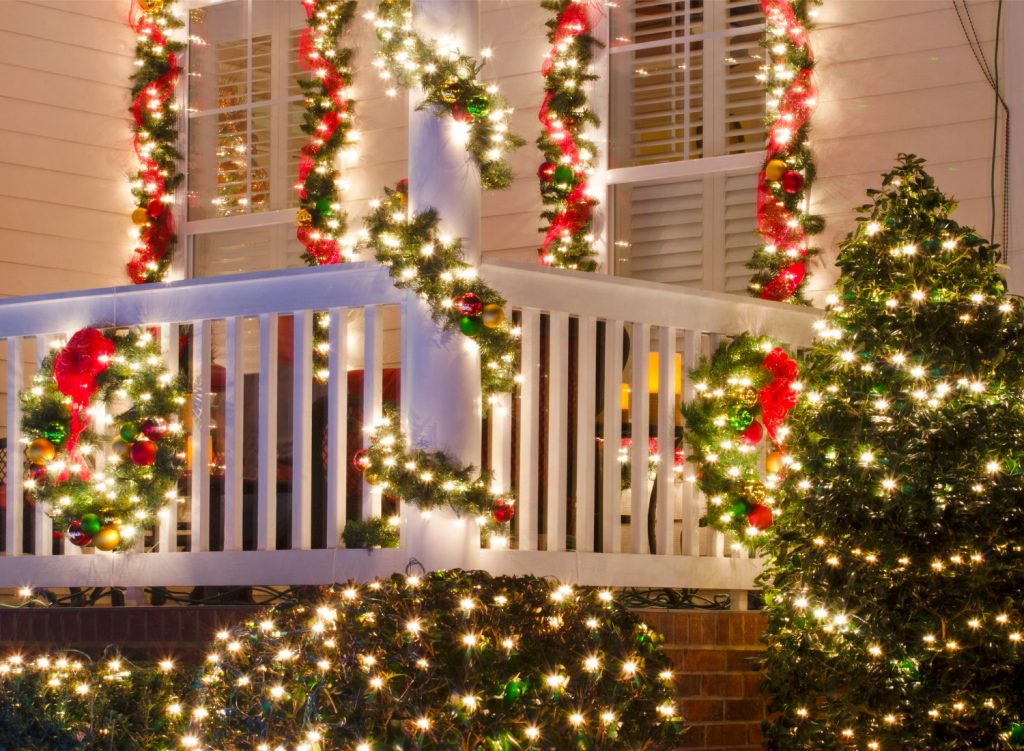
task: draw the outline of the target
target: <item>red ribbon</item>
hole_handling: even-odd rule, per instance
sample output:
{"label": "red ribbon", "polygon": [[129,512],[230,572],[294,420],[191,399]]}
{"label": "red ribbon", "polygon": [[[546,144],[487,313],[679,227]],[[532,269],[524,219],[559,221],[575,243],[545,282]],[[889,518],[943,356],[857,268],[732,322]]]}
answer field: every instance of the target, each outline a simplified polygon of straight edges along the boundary
{"label": "red ribbon", "polygon": [[[811,69],[807,67],[801,69],[780,98],[777,116],[769,128],[764,160],[765,164],[788,151],[793,138],[809,120],[816,92],[812,79]],[[758,229],[765,243],[774,246],[783,257],[802,259],[806,254],[806,236],[798,220],[771,192],[763,168],[759,175],[757,201]],[[808,57],[812,60],[806,31],[800,24],[789,0],[761,0],[761,4],[770,26],[785,26],[787,36],[793,44],[807,52]],[[779,270],[774,278],[763,287],[761,294],[762,299],[784,301],[792,296],[804,278],[806,270],[801,260]]]}
{"label": "red ribbon", "polygon": [[759,391],[759,400],[762,412],[762,422],[771,439],[778,445],[782,444],[777,432],[797,401],[797,393],[792,386],[798,375],[798,367],[796,361],[792,358],[780,347],[775,347],[763,360],[762,367],[773,375],[773,379]]}
{"label": "red ribbon", "polygon": [[[146,207],[150,220],[140,236],[140,243],[134,250],[133,258],[128,265],[128,273],[134,284],[147,281],[148,265],[165,257],[174,237],[173,213],[167,209],[162,199],[167,193],[166,180],[158,163],[141,148],[140,132],[144,127],[146,111],[160,110],[173,95],[180,71],[174,52],[169,52],[167,56],[168,71],[142,89],[133,102],[132,111],[136,125],[133,147],[140,164],[139,177],[143,184],[145,193],[150,197]],[[147,37],[155,46],[166,46],[168,41],[152,17],[138,5],[138,0],[132,0],[128,22],[133,31],[140,37]]]}
{"label": "red ribbon", "polygon": [[[88,472],[78,447],[79,437],[89,423],[88,407],[91,399],[98,387],[96,377],[108,368],[110,358],[115,352],[115,344],[94,327],[77,331],[56,356],[54,363],[54,377],[58,390],[71,399],[69,432],[66,447],[69,464],[80,464],[83,468],[78,472],[83,479],[88,479]],[[69,469],[65,468],[57,479],[58,483],[66,481],[69,476]]]}
{"label": "red ribbon", "polygon": [[[325,113],[318,124],[317,131],[301,149],[298,167],[298,179],[301,184],[300,195],[304,201],[308,195],[305,185],[306,179],[315,166],[315,158],[324,144],[332,137],[340,125],[349,103],[345,96],[346,82],[340,71],[319,53],[315,46],[312,29],[307,26],[300,36],[298,53],[301,66],[321,81],[325,93],[333,108]],[[340,263],[342,259],[339,245],[336,239],[313,228],[299,226],[297,230],[297,237],[319,266]],[[314,18],[317,0],[301,0],[308,21]]]}

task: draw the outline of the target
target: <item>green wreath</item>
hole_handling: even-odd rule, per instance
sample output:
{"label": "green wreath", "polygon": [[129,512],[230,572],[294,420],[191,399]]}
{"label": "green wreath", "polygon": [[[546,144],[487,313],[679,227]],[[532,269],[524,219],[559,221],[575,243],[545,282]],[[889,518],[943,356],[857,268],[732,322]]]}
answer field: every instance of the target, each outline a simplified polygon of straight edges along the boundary
{"label": "green wreath", "polygon": [[100,550],[128,549],[142,532],[155,524],[157,511],[177,498],[177,485],[184,464],[186,432],[178,416],[185,401],[182,376],[170,375],[151,332],[121,328],[107,335],[92,327],[75,333],[66,345],[47,355],[29,388],[20,394],[27,469],[25,487],[53,519],[55,529],[65,530],[69,541],[80,547],[92,544]]}
{"label": "green wreath", "polygon": [[[799,469],[785,453],[783,446],[788,429],[782,424],[798,398],[797,365],[784,349],[766,337],[755,337],[744,334],[721,346],[710,359],[705,358],[691,374],[696,392],[694,399],[682,406],[685,422],[685,438],[694,451],[690,459],[699,463],[698,486],[708,499],[708,511],[702,522],[732,534],[756,548],[778,512],[773,495],[785,471]],[[762,464],[763,448],[767,443],[767,453]]]}

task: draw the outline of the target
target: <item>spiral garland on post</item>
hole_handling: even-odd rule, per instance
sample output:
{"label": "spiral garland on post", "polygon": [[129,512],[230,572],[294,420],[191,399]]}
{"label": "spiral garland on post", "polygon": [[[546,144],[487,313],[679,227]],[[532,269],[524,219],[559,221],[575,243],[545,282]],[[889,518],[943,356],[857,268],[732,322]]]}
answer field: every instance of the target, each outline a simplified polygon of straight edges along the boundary
{"label": "spiral garland on post", "polygon": [[544,129],[537,142],[546,159],[538,171],[541,195],[546,208],[542,215],[548,222],[539,252],[543,264],[556,267],[593,271],[597,268],[593,250],[592,211],[598,201],[588,190],[588,179],[596,165],[596,145],[583,134],[587,126],[599,126],[599,119],[590,106],[585,84],[598,77],[588,72],[596,40],[592,35],[595,9],[588,0],[542,0],[541,5],[555,14],[548,22],[548,39],[552,46],[545,58],[541,70],[545,83],[545,96],[538,115]]}
{"label": "spiral garland on post", "polygon": [[133,147],[140,166],[130,183],[137,204],[131,216],[135,227],[135,245],[127,269],[130,278],[136,284],[161,281],[166,277],[176,242],[173,213],[174,191],[183,179],[177,166],[181,156],[176,147],[178,135],[176,122],[178,106],[173,94],[181,71],[176,56],[184,47],[183,43],[171,38],[169,32],[182,27],[183,23],[173,14],[174,0],[131,0],[128,23],[137,36],[135,65],[140,69],[132,76]]}
{"label": "spiral garland on post", "polygon": [[300,207],[296,215],[297,237],[305,248],[304,261],[311,266],[336,264],[353,257],[354,242],[345,244],[342,238],[347,226],[347,216],[341,208],[338,173],[335,163],[338,152],[350,135],[353,101],[346,97],[351,75],[348,66],[352,52],[349,48],[338,49],[339,40],[355,11],[356,0],[301,0],[308,22],[299,39],[299,62],[312,78],[299,81],[305,94],[305,109],[302,129],[309,137],[299,156],[297,188],[300,192]]}
{"label": "spiral garland on post", "polygon": [[[484,189],[503,189],[512,185],[513,173],[503,157],[525,142],[510,131],[509,122],[512,110],[493,84],[484,84],[478,78],[482,65],[447,41],[440,43],[422,38],[414,29],[410,0],[381,0],[375,13],[365,14],[374,24],[380,46],[374,64],[388,85],[387,96],[393,96],[397,93],[392,83],[405,87],[419,86],[426,96],[419,108],[431,106],[438,117],[451,115],[469,152],[479,166],[481,184]],[[490,50],[483,50],[482,57],[490,57]]]}
{"label": "spiral garland on post", "polygon": [[758,77],[765,83],[768,109],[768,134],[763,167],[759,175],[757,202],[757,222],[763,242],[747,266],[756,272],[748,288],[751,295],[768,300],[807,304],[804,292],[807,260],[819,252],[808,244],[808,236],[820,233],[824,225],[822,218],[807,211],[808,191],[815,177],[815,164],[807,142],[809,118],[816,104],[817,94],[813,81],[814,60],[808,38],[811,10],[821,0],[760,0],[768,24],[765,41],[771,60]]}

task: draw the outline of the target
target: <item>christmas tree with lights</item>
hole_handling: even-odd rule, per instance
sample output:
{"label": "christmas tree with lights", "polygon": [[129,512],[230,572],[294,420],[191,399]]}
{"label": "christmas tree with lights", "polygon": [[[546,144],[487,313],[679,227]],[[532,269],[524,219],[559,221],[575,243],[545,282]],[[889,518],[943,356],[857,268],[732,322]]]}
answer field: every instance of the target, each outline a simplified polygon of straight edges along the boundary
{"label": "christmas tree with lights", "polygon": [[859,227],[844,240],[837,263],[842,273],[803,369],[805,397],[791,418],[793,457],[799,470],[787,478],[791,500],[779,520],[767,577],[774,578],[764,675],[777,717],[766,727],[769,749],[959,750],[1024,748],[1024,399],[1024,329],[1020,299],[1007,296],[996,247],[949,218],[956,203],[941,193],[916,156],[904,155],[860,211]]}

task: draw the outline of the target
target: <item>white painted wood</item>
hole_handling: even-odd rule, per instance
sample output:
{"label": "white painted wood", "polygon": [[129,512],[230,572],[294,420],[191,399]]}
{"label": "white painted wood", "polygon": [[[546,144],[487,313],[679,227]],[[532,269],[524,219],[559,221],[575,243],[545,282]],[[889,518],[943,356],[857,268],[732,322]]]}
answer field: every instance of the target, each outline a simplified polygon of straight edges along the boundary
{"label": "white painted wood", "polygon": [[190,501],[191,552],[209,551],[210,446],[211,343],[212,327],[210,320],[200,320],[193,323],[192,378],[192,433],[191,437],[192,473]]}
{"label": "white painted wood", "polygon": [[552,312],[549,317],[549,349],[547,450],[546,537],[546,551],[565,551],[567,494],[568,430],[568,338],[569,322],[568,315],[563,312]]}
{"label": "white painted wood", "polygon": [[312,428],[312,337],[313,313],[309,310],[300,310],[293,315],[293,355],[292,444],[292,512],[291,545],[293,550],[305,550],[311,547],[311,492]]}
{"label": "white painted wood", "polygon": [[650,418],[649,399],[649,374],[650,326],[645,323],[633,323],[631,329],[631,355],[630,414],[632,445],[630,450],[631,470],[630,506],[631,553],[649,553],[647,518],[649,505],[648,467],[649,461],[649,446],[648,442]]}
{"label": "white painted wood", "polygon": [[6,339],[7,371],[6,418],[7,419],[6,486],[6,510],[5,545],[6,557],[23,555],[23,514],[24,510],[23,493],[23,453],[20,438],[21,412],[19,393],[24,388],[23,377],[23,345],[20,337],[10,337]]}
{"label": "white painted wood", "polygon": [[540,338],[540,313],[534,309],[524,308],[521,313],[522,347],[521,363],[522,379],[520,394],[520,421],[518,459],[519,471],[519,505],[516,521],[518,533],[518,549],[523,550],[536,550],[538,546],[539,478],[538,465],[539,422]]}
{"label": "white painted wood", "polygon": [[[369,306],[364,309],[364,361],[363,384],[363,405],[364,447],[368,447],[372,429],[379,424],[383,416],[383,312],[376,306]],[[381,490],[363,481],[362,516],[364,520],[381,514]]]}
{"label": "white painted wood", "polygon": [[621,395],[623,363],[623,324],[621,320],[607,319],[605,327],[604,398],[602,463],[603,467],[602,510],[602,551],[607,554],[618,554],[621,550],[621,511],[620,507],[621,469],[618,459],[622,433]]}
{"label": "white painted wood", "polygon": [[[681,534],[681,554],[685,556],[695,556],[700,554],[700,530],[699,521],[702,514],[701,508],[702,502],[695,482],[689,479],[695,475],[695,470],[690,467],[687,458],[684,468],[682,529]],[[694,398],[695,391],[693,382],[689,374],[697,366],[700,334],[687,328],[683,333],[682,355],[683,365],[683,381],[682,398],[684,402],[688,402]],[[693,447],[685,442],[684,451],[686,457],[690,456]]]}
{"label": "white painted wood", "polygon": [[[47,508],[42,503],[35,503],[33,508],[34,524],[34,533],[33,548],[35,556],[52,556],[52,519],[46,514]],[[41,334],[34,338],[36,372],[49,351],[51,336],[47,334]]]}
{"label": "white painted wood", "polygon": [[509,490],[512,486],[512,394],[503,393],[492,396],[489,405],[491,470],[494,480],[494,486],[502,491]]}
{"label": "white painted wood", "polygon": [[259,316],[260,349],[258,432],[257,546],[257,550],[272,550],[276,548],[277,531],[278,463],[277,445],[278,437],[278,345],[279,319],[276,314],[264,313]]}
{"label": "white painted wood", "polygon": [[326,545],[329,549],[339,547],[346,520],[346,502],[348,457],[347,436],[348,373],[347,360],[348,333],[347,310],[343,308],[333,308],[330,312],[329,340],[330,348],[328,362],[329,374],[327,404],[327,429],[328,451],[327,458]]}
{"label": "white painted wood", "polygon": [[594,548],[595,480],[596,416],[596,319],[590,315],[578,318],[577,341],[576,426],[577,445],[576,458],[576,489],[575,550],[583,552],[592,552]]}
{"label": "white painted wood", "polygon": [[[178,503],[176,498],[166,503],[157,513],[155,537],[158,552],[174,552],[177,548]],[[179,327],[177,323],[164,323],[159,328],[160,349],[164,361],[164,365],[170,375],[177,376],[179,372]],[[67,543],[65,538],[64,551],[66,555],[72,548],[81,551],[75,546]]]}
{"label": "white painted wood", "polygon": [[224,443],[225,451],[224,490],[223,549],[227,551],[242,550],[243,514],[243,500],[242,483],[243,479],[244,395],[244,320],[240,317],[230,317],[226,322],[225,349],[226,353],[225,374],[225,410]]}
{"label": "white painted wood", "polygon": [[674,553],[674,512],[675,502],[674,479],[675,425],[675,346],[676,330],[670,327],[659,327],[658,334],[659,371],[658,376],[659,391],[657,404],[658,456],[656,529],[657,551],[659,555],[670,555]]}
{"label": "white painted wood", "polygon": [[[707,527],[708,539],[709,548],[705,554],[715,557],[721,557],[725,556],[726,550],[726,535],[712,527]],[[707,347],[704,353],[709,356],[716,351],[722,341],[722,335],[716,332],[707,334]],[[705,503],[704,508],[707,509],[707,500],[704,499]]]}

